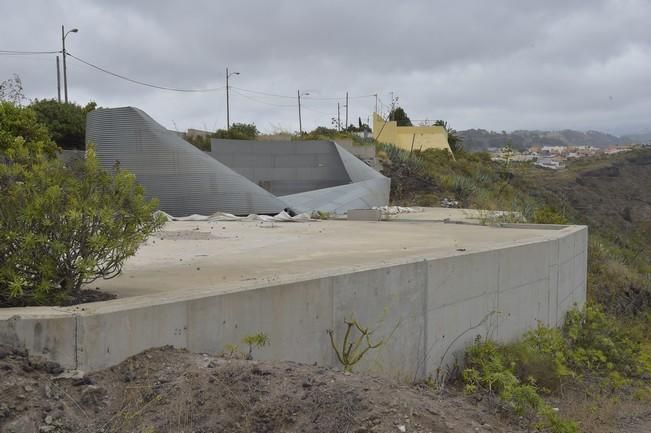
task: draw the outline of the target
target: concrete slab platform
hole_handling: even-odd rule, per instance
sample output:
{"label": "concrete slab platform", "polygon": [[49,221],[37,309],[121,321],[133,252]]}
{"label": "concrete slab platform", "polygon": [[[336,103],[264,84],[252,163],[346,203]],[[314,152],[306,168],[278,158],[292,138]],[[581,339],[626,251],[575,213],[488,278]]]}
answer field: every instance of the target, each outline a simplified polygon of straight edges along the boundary
{"label": "concrete slab platform", "polygon": [[[327,220],[299,223],[269,223],[236,221],[218,222],[168,222],[162,231],[156,234],[126,263],[121,276],[111,280],[99,280],[88,286],[116,294],[120,298],[174,292],[188,293],[199,289],[230,290],[256,283],[270,284],[389,265],[421,257],[445,257],[556,238],[563,235],[559,232],[541,229],[500,228],[484,226],[447,224],[440,221],[445,218],[467,221],[468,212],[457,209],[446,209],[412,214],[404,214],[393,220],[380,222]],[[427,221],[428,217],[440,222]]]}
{"label": "concrete slab platform", "polygon": [[[256,351],[256,358],[337,365],[326,331],[333,328],[338,336],[345,331],[344,319],[354,317],[386,339],[386,343],[363,360],[358,369],[410,380],[426,377],[461,358],[464,349],[478,334],[506,342],[543,323],[553,326],[561,323],[567,310],[586,301],[587,228],[578,226],[524,226],[492,227],[469,224],[474,218],[473,212],[455,209],[431,209],[378,222],[334,220],[293,223],[246,222],[170,222],[127,261],[122,276],[90,285],[119,295],[118,299],[69,307],[37,307],[0,309],[0,343],[19,345],[33,353],[61,363],[64,367],[91,370],[112,366],[143,350],[168,344],[198,352],[220,353],[227,344],[239,344],[245,336],[262,331],[270,335],[271,345]],[[466,224],[446,223],[448,219]]]}

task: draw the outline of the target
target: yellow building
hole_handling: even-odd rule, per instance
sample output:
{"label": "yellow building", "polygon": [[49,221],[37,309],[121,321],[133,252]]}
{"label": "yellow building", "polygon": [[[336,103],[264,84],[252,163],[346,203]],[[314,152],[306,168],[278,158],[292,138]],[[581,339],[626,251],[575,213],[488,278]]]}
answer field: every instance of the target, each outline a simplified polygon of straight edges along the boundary
{"label": "yellow building", "polygon": [[373,135],[376,140],[383,143],[389,143],[406,150],[446,149],[451,152],[448,142],[448,137],[447,132],[443,126],[398,126],[396,121],[385,121],[379,114],[373,113]]}

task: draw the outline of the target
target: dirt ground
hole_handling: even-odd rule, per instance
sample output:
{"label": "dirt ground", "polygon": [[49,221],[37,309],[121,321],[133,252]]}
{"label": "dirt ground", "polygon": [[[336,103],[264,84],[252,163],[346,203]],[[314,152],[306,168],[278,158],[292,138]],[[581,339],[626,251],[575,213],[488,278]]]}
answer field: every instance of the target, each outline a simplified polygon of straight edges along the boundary
{"label": "dirt ground", "polygon": [[0,431],[9,433],[46,432],[187,432],[203,433],[214,432],[352,432],[425,432],[440,433],[517,432],[481,402],[458,393],[436,392],[424,386],[403,385],[384,379],[358,374],[346,374],[332,369],[289,362],[271,363],[193,354],[168,347],[144,352],[115,367],[89,375],[62,373],[58,365],[27,358],[23,354],[0,347]]}

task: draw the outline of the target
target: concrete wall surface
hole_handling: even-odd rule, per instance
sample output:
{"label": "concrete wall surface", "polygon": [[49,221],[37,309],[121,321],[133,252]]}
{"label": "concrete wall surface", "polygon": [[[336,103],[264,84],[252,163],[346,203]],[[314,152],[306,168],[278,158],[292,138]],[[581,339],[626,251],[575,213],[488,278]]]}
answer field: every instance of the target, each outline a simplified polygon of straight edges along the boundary
{"label": "concrete wall surface", "polygon": [[262,331],[270,336],[271,345],[254,351],[254,358],[338,365],[325,330],[334,329],[339,341],[345,329],[344,319],[354,317],[364,326],[374,329],[374,338],[386,338],[386,343],[380,348],[370,352],[358,368],[407,380],[426,377],[460,359],[464,349],[479,335],[506,342],[515,339],[538,324],[557,325],[562,323],[565,312],[574,305],[582,306],[586,299],[587,249],[587,227],[571,226],[550,231],[544,240],[470,252],[462,251],[445,258],[400,259],[356,272],[314,275],[300,280],[236,288],[230,291],[213,291],[140,296],[72,307],[15,308],[0,310],[0,342],[24,346],[31,354],[42,355],[67,367],[88,371],[112,366],[147,348],[172,345],[196,352],[220,353],[226,344],[241,344],[242,337]]}
{"label": "concrete wall surface", "polygon": [[396,121],[391,121],[385,120],[375,112],[373,115],[373,135],[376,140],[383,143],[389,143],[406,150],[415,150],[438,149],[451,151],[448,141],[448,135],[446,129],[441,126],[398,126]]}

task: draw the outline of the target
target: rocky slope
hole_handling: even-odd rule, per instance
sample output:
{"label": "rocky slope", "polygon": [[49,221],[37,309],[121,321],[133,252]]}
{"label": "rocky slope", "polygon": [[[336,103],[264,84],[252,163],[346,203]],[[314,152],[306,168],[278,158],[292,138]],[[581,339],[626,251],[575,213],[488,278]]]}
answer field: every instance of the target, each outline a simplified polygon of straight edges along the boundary
{"label": "rocky slope", "polygon": [[486,403],[455,393],[436,392],[426,386],[402,385],[389,380],[360,374],[345,374],[331,369],[288,362],[270,363],[192,354],[169,347],[147,351],[131,358],[116,367],[87,375],[62,373],[57,365],[29,358],[19,352],[0,347],[0,431],[9,433],[54,432],[193,432],[197,433],[220,432],[356,432],[429,432],[444,433],[511,432],[520,431],[509,426]]}

